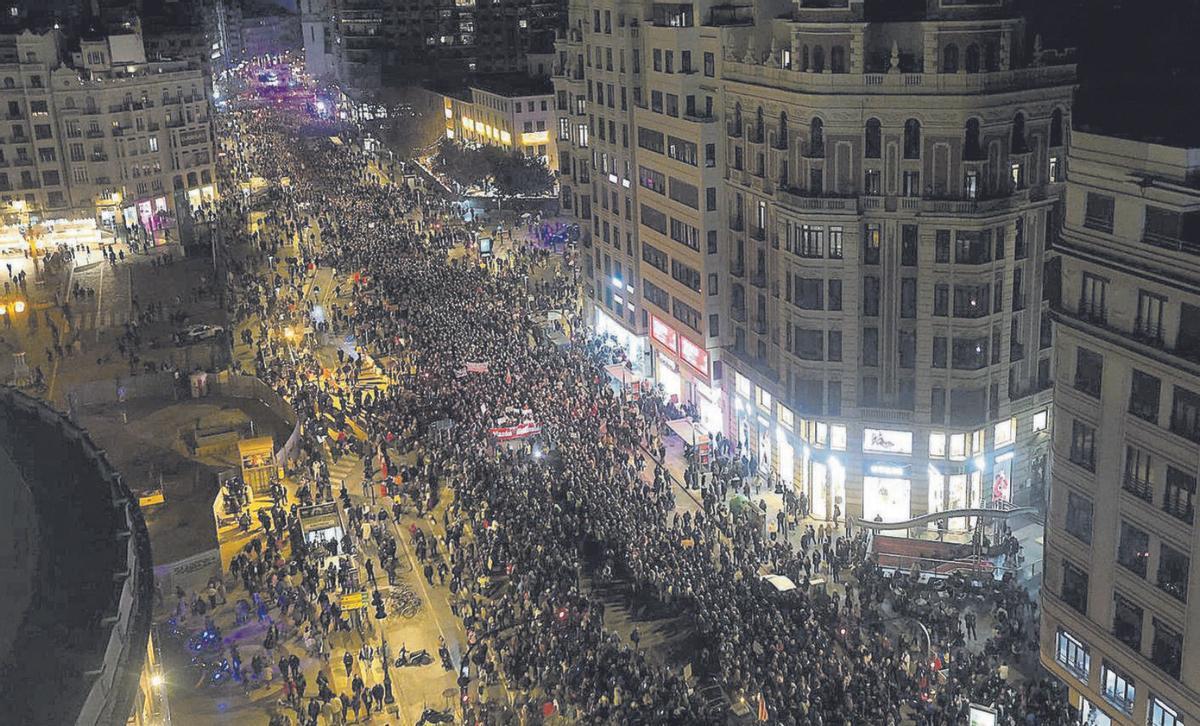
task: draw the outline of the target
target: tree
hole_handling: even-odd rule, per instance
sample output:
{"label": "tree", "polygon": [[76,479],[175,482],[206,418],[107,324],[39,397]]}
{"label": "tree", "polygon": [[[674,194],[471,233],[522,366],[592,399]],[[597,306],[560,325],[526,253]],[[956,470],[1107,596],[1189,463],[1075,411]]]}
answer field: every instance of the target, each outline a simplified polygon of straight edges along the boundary
{"label": "tree", "polygon": [[450,178],[458,184],[464,187],[480,184],[484,181],[489,172],[487,165],[482,162],[480,151],[476,149],[467,149],[462,145],[450,139],[443,138],[439,143],[438,150],[434,160],[434,169]]}
{"label": "tree", "polygon": [[551,190],[554,182],[553,176],[540,159],[529,157],[517,151],[510,152],[492,147],[487,155],[488,166],[496,191],[503,197],[524,196],[534,196],[544,194]]}

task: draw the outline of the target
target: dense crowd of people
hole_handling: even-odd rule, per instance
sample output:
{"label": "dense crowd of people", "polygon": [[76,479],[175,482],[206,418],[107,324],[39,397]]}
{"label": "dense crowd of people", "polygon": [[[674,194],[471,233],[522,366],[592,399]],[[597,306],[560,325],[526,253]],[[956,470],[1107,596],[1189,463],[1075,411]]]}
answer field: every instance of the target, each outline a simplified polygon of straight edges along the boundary
{"label": "dense crowd of people", "polygon": [[[1037,632],[1028,594],[1012,582],[976,584],[961,577],[937,590],[902,573],[889,578],[870,558],[867,533],[805,528],[799,544],[766,535],[751,511],[727,507],[723,479],[703,484],[700,510],[681,514],[659,451],[667,403],[614,388],[603,369],[621,354],[579,319],[577,290],[543,247],[517,247],[509,258],[488,264],[452,252],[472,239],[450,200],[382,183],[355,146],[300,132],[298,120],[267,108],[227,115],[228,176],[289,177],[256,232],[245,231],[253,200],[236,197],[202,214],[252,251],[244,260],[230,260],[231,306],[239,320],[255,320],[239,341],[254,347],[254,371],[307,418],[295,474],[302,484],[294,502],[281,495],[254,546],[237,559],[238,576],[252,601],[280,609],[281,619],[328,659],[330,650],[319,641],[346,621],[330,594],[343,584],[336,566],[320,570],[331,551],[305,549],[296,514],[297,503],[340,499],[355,526],[333,555],[364,549],[386,568],[396,544],[378,522],[441,511],[440,530],[430,544],[465,630],[473,634],[463,664],[481,685],[503,679],[526,723],[552,712],[588,723],[700,723],[723,718],[683,678],[604,626],[604,605],[586,585],[586,571],[620,572],[646,597],[687,617],[697,637],[696,674],[719,685],[730,702],[746,702],[780,724],[960,724],[970,701],[997,707],[1001,723],[1070,724],[1069,709],[1055,687],[1041,679],[1014,683],[1001,677],[999,665],[1029,652]],[[313,344],[322,330],[296,341],[278,333],[311,325],[306,288],[317,268],[334,268],[340,297],[325,312],[328,329],[352,336],[377,361],[405,361],[394,386],[374,392],[353,386],[361,364],[339,351],[336,365],[323,364]],[[348,452],[363,456],[369,476],[380,451],[387,460],[415,458],[416,464],[387,468],[393,506],[352,506],[343,485],[330,480],[328,462]],[[288,699],[302,718],[330,722],[379,700],[366,686],[338,695],[325,683],[309,694],[297,669],[280,661]],[[498,442],[488,430],[513,417],[540,425],[539,450]],[[570,345],[557,346],[537,336],[540,310],[567,310]],[[783,594],[760,578],[765,571],[787,575],[803,585]],[[723,445],[719,470],[743,467],[735,446]],[[998,625],[990,638],[975,638],[976,611]],[[967,613],[960,604],[969,590],[986,590],[986,598]],[[913,619],[927,625],[930,643],[914,636]],[[468,361],[486,362],[487,373],[463,373]],[[808,584],[824,575],[836,583],[826,591]],[[473,699],[469,718],[488,718]],[[537,238],[564,232],[538,227]],[[292,240],[296,256],[279,259]]]}

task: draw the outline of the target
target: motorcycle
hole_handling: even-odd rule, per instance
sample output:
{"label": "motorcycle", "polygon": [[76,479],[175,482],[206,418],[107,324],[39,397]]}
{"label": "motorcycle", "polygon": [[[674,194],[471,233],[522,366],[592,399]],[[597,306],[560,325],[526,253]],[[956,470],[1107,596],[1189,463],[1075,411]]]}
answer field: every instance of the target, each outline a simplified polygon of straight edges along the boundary
{"label": "motorcycle", "polygon": [[431,664],[433,661],[432,657],[425,648],[397,657],[394,663],[395,667],[400,668],[408,666],[423,666]]}
{"label": "motorcycle", "polygon": [[444,644],[439,649],[439,655],[443,669],[447,671],[454,671],[454,666],[452,662],[450,653],[448,649]]}

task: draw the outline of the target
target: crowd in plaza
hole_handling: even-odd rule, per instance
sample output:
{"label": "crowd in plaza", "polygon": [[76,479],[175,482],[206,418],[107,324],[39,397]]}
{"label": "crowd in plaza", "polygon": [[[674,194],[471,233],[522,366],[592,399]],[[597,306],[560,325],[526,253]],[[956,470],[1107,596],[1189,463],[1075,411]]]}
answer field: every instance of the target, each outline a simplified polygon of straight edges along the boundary
{"label": "crowd in plaza", "polygon": [[[466,633],[463,722],[499,722],[506,711],[534,724],[552,714],[585,723],[705,723],[723,718],[683,675],[605,627],[603,601],[587,587],[587,572],[617,573],[646,598],[683,616],[696,635],[695,676],[719,685],[728,699],[777,724],[961,724],[971,701],[997,708],[1000,724],[1071,724],[1065,700],[1048,680],[1002,678],[1000,665],[1035,649],[1036,613],[1028,594],[1012,581],[976,584],[963,577],[939,588],[921,584],[904,571],[888,578],[870,556],[866,531],[803,527],[800,543],[768,534],[752,509],[728,507],[723,478],[699,483],[701,508],[680,515],[661,445],[668,406],[652,395],[634,396],[611,383],[604,367],[622,358],[611,342],[595,336],[578,316],[578,292],[544,247],[518,244],[508,258],[484,263],[471,255],[449,254],[472,240],[451,200],[382,183],[355,145],[297,131],[300,120],[268,108],[226,115],[226,186],[246,176],[291,180],[268,207],[259,232],[245,230],[253,199],[235,195],[202,213],[251,254],[230,261],[230,308],[247,325],[238,342],[253,346],[252,361],[240,363],[290,401],[304,421],[301,454],[291,469],[299,489],[277,491],[260,533],[235,561],[228,608],[240,601],[269,623],[267,656],[235,669],[239,678],[283,680],[285,701],[302,724],[336,724],[382,708],[385,688],[355,676],[349,692],[337,692],[325,677],[311,687],[278,642],[290,637],[349,677],[362,652],[338,654],[329,647],[330,634],[350,627],[334,596],[349,586],[375,586],[375,559],[393,582],[397,544],[387,524],[432,519],[433,535],[420,539],[420,560],[431,585],[436,572]],[[384,391],[354,387],[361,364],[340,350],[332,364],[317,353],[322,326],[353,338],[376,361],[407,361]],[[339,500],[351,525],[341,543],[306,548],[296,515],[299,504]],[[354,453],[391,494],[374,505],[353,504],[342,483],[331,480],[328,463]],[[311,324],[313,270],[333,267],[339,292],[320,325]],[[537,448],[504,444],[489,433],[503,419],[533,421],[542,428]],[[570,345],[558,346],[538,337],[539,310],[567,310]],[[733,443],[718,450],[721,470],[751,475]],[[369,563],[370,583],[347,582],[350,555]],[[787,575],[802,586],[783,594],[759,577],[766,572]],[[512,702],[487,706],[479,696],[493,683],[502,683]],[[971,590],[987,590],[979,604],[963,607]],[[565,231],[529,225],[536,239]],[[466,362],[486,362],[486,373],[464,371]],[[976,638],[976,617],[996,625]],[[929,643],[918,638],[915,619],[929,628]]]}

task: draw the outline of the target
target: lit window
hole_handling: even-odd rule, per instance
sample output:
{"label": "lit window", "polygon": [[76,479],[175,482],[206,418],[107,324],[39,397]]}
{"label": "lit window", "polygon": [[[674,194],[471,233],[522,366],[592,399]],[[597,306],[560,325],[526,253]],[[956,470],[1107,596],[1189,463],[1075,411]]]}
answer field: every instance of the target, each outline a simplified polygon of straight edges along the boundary
{"label": "lit window", "polygon": [[816,425],[816,436],[815,441],[816,445],[824,447],[827,443],[829,430],[828,424],[818,422]]}
{"label": "lit window", "polygon": [[1065,631],[1060,629],[1057,634],[1056,660],[1083,683],[1087,683],[1090,666],[1090,654],[1087,647],[1081,642]]}
{"label": "lit window", "polygon": [[1149,708],[1148,726],[1183,726],[1183,721],[1179,718],[1177,710],[1166,702],[1156,697],[1151,696]]}
{"label": "lit window", "polygon": [[1036,432],[1046,430],[1048,426],[1048,410],[1041,410],[1043,411],[1036,412],[1033,417],[1033,431]]}
{"label": "lit window", "polygon": [[845,452],[847,444],[847,431],[845,425],[833,425],[831,428],[831,449]]}
{"label": "lit window", "polygon": [[1011,444],[1015,439],[1016,422],[1014,418],[1009,420],[996,424],[994,428],[994,448],[999,448]]}
{"label": "lit window", "polygon": [[1101,670],[1102,682],[1102,694],[1108,702],[1128,714],[1132,713],[1136,693],[1134,683],[1124,675],[1110,668],[1108,664],[1104,663]]}
{"label": "lit window", "polygon": [[794,416],[791,410],[781,404],[778,407],[778,419],[781,426],[790,431],[793,430],[794,424]]}
{"label": "lit window", "polygon": [[750,381],[745,377],[739,373],[735,373],[735,389],[737,394],[748,399],[752,396],[752,387]]}
{"label": "lit window", "polygon": [[985,429],[981,429],[971,433],[971,454],[975,455],[983,452],[984,448]]}
{"label": "lit window", "polygon": [[950,437],[950,443],[949,458],[959,460],[966,459],[966,452],[965,448],[966,438],[965,434],[952,434]]}
{"label": "lit window", "polygon": [[772,397],[766,390],[760,387],[758,390],[758,396],[757,401],[759,406],[765,411],[769,413],[771,411]]}
{"label": "lit window", "polygon": [[930,457],[942,458],[946,456],[946,437],[944,433],[931,433],[929,437],[929,453]]}

